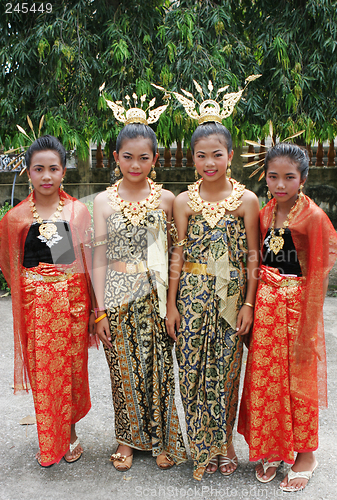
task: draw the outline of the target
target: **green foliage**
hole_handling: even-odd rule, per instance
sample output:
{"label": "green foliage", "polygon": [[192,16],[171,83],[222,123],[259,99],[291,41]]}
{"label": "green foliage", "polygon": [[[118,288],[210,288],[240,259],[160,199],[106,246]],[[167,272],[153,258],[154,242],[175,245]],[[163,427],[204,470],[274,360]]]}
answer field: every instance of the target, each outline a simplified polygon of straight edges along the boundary
{"label": "green foliage", "polygon": [[[305,127],[306,141],[330,139],[337,135],[337,0],[308,0],[271,2],[267,0],[196,0],[151,0],[123,2],[119,0],[68,0],[53,3],[52,13],[22,15],[21,11],[0,16],[0,144],[7,148],[19,146],[25,140],[16,130],[16,123],[26,128],[26,114],[37,124],[42,114],[46,115],[43,132],[57,135],[67,148],[76,148],[81,157],[88,155],[89,140],[113,142],[121,126],[116,121],[99,93],[99,87],[106,81],[106,91],[114,101],[127,95],[148,93],[149,98],[156,96],[158,105],[162,103],[162,95],[149,85],[154,82],[172,90],[193,90],[193,78],[205,87],[210,78],[216,87],[229,85],[229,91],[235,91],[244,84],[245,77],[252,73],[262,73],[262,77],[249,86],[232,116],[226,121],[237,144],[245,138],[255,140],[268,134],[268,121],[272,120],[275,132],[282,139]],[[172,99],[167,113],[155,127],[160,141],[166,145],[183,138],[188,142],[195,124],[186,115],[177,102]]]}

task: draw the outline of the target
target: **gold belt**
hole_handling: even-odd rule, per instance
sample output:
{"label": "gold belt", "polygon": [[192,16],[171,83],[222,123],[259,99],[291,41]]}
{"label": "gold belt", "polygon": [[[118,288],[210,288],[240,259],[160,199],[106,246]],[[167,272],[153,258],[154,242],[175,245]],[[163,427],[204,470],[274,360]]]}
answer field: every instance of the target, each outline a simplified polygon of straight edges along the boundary
{"label": "gold belt", "polygon": [[[68,280],[71,277],[78,272],[77,265],[74,265],[68,268],[63,271],[59,269],[54,272],[58,273],[55,275],[51,273],[49,274],[44,274],[43,271],[40,273],[36,271],[30,270],[27,268],[23,268],[21,274],[24,278],[34,281],[39,281],[49,283],[56,282],[60,282]],[[63,274],[57,274],[61,272]]]}
{"label": "gold belt", "polygon": [[184,262],[182,269],[182,271],[195,274],[207,274],[211,275],[212,274],[207,271],[207,264],[203,264],[190,262]]}
{"label": "gold belt", "polygon": [[122,261],[109,261],[109,262],[108,266],[110,270],[112,270],[123,273],[130,274],[135,274],[147,272],[147,270],[148,270],[146,261],[142,261],[138,263],[129,263]]}

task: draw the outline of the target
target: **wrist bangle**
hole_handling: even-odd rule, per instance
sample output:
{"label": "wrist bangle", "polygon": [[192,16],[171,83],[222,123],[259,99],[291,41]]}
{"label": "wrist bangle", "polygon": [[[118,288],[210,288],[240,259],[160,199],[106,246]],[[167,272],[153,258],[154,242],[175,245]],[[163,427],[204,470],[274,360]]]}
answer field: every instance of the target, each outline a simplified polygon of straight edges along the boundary
{"label": "wrist bangle", "polygon": [[244,303],[242,304],[250,307],[254,309],[254,305],[248,302],[246,302]]}
{"label": "wrist bangle", "polygon": [[95,319],[95,323],[97,323],[106,317],[107,317],[107,314],[105,313],[99,317]]}

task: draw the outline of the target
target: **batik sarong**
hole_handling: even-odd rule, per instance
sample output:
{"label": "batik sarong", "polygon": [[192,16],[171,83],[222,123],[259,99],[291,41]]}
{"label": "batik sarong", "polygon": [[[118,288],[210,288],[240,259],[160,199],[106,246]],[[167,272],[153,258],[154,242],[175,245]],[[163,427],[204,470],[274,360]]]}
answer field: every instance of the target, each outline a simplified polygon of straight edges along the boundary
{"label": "batik sarong", "polygon": [[181,324],[177,337],[176,353],[179,366],[180,389],[185,413],[188,439],[194,464],[194,478],[200,480],[211,458],[219,454],[225,455],[232,442],[232,432],[237,410],[239,381],[242,352],[242,340],[236,333],[236,321],[238,312],[245,298],[246,276],[244,262],[247,247],[245,230],[242,218],[227,215],[217,223],[216,227],[211,229],[202,215],[194,215],[189,217],[188,230],[188,240],[184,250],[185,261],[181,276],[178,294],[178,307],[181,317]]}

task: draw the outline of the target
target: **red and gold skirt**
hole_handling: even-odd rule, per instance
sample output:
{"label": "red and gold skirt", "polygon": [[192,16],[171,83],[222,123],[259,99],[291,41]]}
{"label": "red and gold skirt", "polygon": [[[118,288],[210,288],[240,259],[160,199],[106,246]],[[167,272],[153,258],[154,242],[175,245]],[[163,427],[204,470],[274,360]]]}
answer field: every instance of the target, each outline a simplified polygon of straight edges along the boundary
{"label": "red and gold skirt", "polygon": [[[296,339],[301,312],[301,303],[305,286],[305,278],[283,276],[275,269],[262,266],[259,285],[256,298],[255,312],[253,332],[249,350],[243,391],[239,415],[238,432],[243,434],[249,446],[250,460],[255,461],[262,458],[268,458],[274,460],[282,460],[288,463],[294,463],[294,452],[304,452],[317,450],[318,444],[318,406],[308,399],[296,397],[292,390],[292,377],[296,376],[296,359],[292,355],[294,343]],[[307,369],[312,371],[312,385],[317,381],[317,363],[308,363]]]}
{"label": "red and gold skirt", "polygon": [[33,393],[41,458],[41,465],[47,466],[60,460],[69,449],[71,426],[85,416],[91,407],[89,390],[87,364],[88,356],[88,325],[90,302],[85,275],[79,272],[76,263],[68,265],[55,265],[43,263],[31,269],[22,268],[22,303],[27,342],[27,361],[30,383]]}

